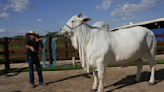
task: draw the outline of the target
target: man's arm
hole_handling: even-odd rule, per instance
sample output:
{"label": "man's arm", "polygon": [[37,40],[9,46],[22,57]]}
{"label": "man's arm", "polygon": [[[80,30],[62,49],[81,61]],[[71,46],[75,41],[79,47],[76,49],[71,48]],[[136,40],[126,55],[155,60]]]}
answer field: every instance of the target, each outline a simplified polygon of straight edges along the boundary
{"label": "man's arm", "polygon": [[36,39],[36,43],[37,41],[42,48],[43,48],[43,46],[42,41],[37,38]]}
{"label": "man's arm", "polygon": [[26,44],[25,43],[25,48],[28,49],[29,49],[34,52],[35,52],[35,49],[33,47]]}

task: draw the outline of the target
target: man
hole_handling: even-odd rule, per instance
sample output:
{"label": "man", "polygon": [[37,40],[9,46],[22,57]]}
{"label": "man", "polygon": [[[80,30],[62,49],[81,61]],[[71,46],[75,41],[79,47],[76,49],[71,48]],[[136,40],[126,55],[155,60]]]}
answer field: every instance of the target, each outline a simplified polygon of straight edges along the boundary
{"label": "man", "polygon": [[41,67],[40,62],[38,56],[38,55],[37,51],[38,53],[39,39],[36,38],[36,32],[32,30],[30,31],[28,31],[30,32],[25,35],[30,38],[29,39],[29,41],[28,39],[25,43],[25,47],[27,50],[27,55],[29,67],[29,76],[32,89],[33,88],[35,87],[34,82],[34,76],[33,69],[33,65],[34,63],[38,72],[39,81],[39,85],[43,85],[45,86],[48,84],[43,83],[43,80]]}

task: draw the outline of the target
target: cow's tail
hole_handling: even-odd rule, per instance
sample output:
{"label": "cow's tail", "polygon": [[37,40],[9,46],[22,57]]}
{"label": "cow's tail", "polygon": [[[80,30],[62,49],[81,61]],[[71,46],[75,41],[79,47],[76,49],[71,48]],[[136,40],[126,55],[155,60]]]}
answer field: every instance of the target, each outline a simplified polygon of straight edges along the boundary
{"label": "cow's tail", "polygon": [[157,43],[156,38],[153,32],[151,31],[150,30],[149,35],[150,35],[152,40],[151,39],[150,52],[153,57],[154,59],[156,54],[157,48]]}

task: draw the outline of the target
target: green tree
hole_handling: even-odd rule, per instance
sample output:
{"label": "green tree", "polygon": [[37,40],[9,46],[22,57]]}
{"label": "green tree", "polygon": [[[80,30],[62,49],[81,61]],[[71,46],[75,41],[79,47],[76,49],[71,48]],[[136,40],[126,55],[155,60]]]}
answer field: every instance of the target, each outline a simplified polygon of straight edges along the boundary
{"label": "green tree", "polygon": [[54,37],[60,39],[65,39],[65,36],[60,34],[59,35],[59,31],[55,32],[44,31],[48,33],[44,36],[49,36]]}
{"label": "green tree", "polygon": [[58,35],[58,31],[56,32],[44,31],[47,32],[46,36],[56,37]]}

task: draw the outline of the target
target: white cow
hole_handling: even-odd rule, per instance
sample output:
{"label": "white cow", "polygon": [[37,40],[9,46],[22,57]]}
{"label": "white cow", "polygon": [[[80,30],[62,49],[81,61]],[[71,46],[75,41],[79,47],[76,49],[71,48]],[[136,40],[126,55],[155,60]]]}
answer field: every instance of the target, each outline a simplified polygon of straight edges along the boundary
{"label": "white cow", "polygon": [[139,83],[141,71],[143,64],[143,62],[141,58],[146,58],[149,62],[149,63],[151,70],[151,76],[149,82],[150,85],[154,84],[155,78],[154,78],[156,63],[154,57],[155,59],[156,49],[156,43],[157,43],[153,32],[148,29],[143,27],[138,27],[140,26],[124,29],[122,29],[118,31],[112,32],[105,31],[101,31],[99,28],[90,26],[85,23],[89,21],[92,19],[87,18],[83,18],[79,17],[82,15],[74,15],[61,30],[61,34],[65,34],[69,36],[70,36],[73,45],[75,49],[79,50],[79,54],[82,66],[87,72],[87,73],[92,72],[93,72],[94,77],[94,81],[92,89],[93,92],[97,87],[97,79],[99,79],[99,81],[98,92],[102,92],[103,90],[103,85],[104,75],[106,68],[108,65],[117,66],[128,66],[131,62],[135,61],[137,65],[137,73],[135,81]]}

